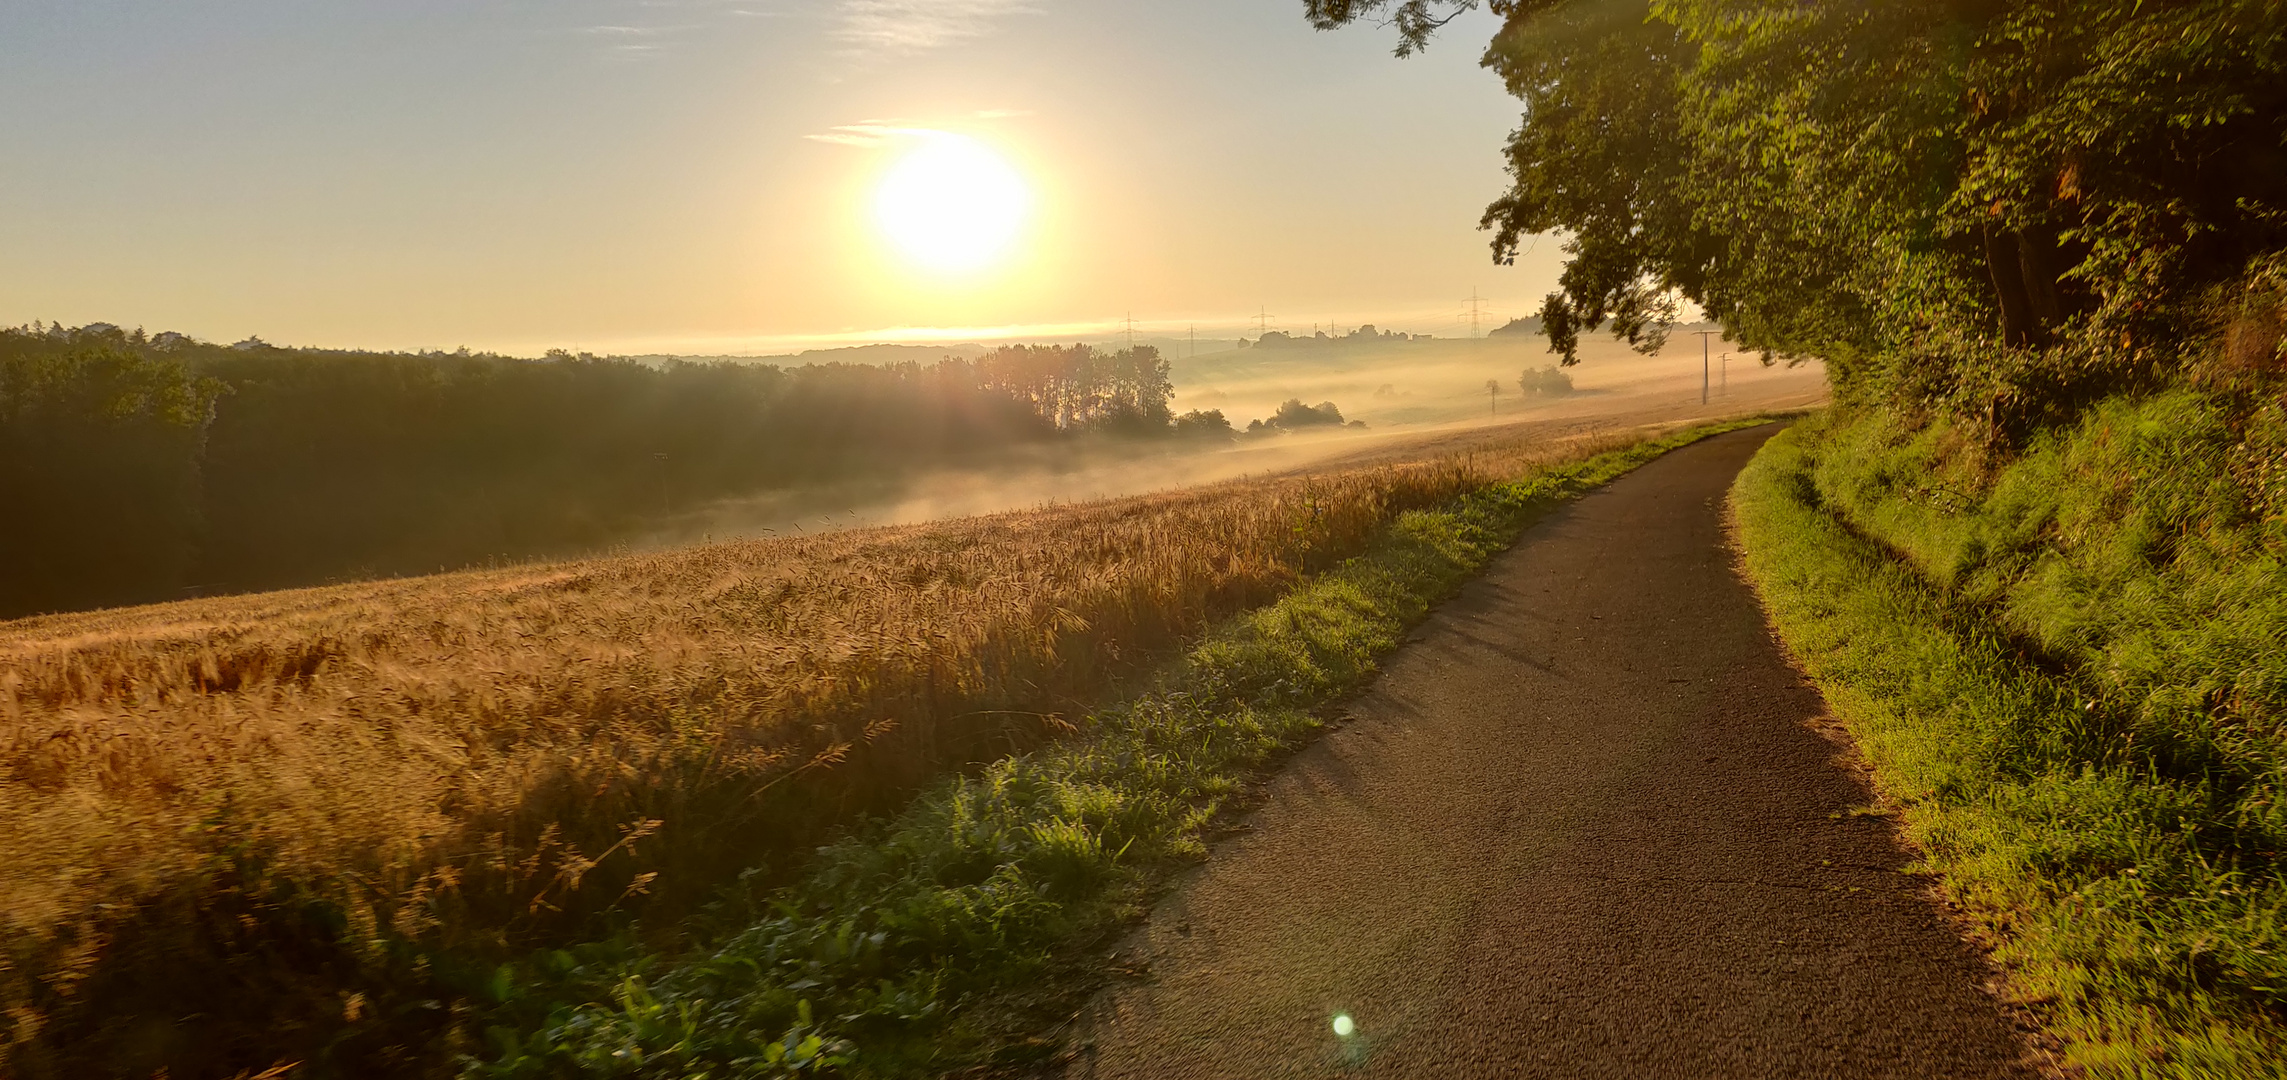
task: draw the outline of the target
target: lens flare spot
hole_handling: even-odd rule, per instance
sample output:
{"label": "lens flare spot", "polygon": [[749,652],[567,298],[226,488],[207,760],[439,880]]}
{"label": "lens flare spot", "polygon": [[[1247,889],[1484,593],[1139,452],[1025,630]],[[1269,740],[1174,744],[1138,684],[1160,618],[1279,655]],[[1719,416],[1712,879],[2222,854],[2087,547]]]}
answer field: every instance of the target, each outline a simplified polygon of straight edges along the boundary
{"label": "lens flare spot", "polygon": [[1352,1017],[1347,1014],[1339,1014],[1332,1018],[1332,1027],[1334,1032],[1338,1037],[1347,1038],[1355,1033],[1356,1026]]}

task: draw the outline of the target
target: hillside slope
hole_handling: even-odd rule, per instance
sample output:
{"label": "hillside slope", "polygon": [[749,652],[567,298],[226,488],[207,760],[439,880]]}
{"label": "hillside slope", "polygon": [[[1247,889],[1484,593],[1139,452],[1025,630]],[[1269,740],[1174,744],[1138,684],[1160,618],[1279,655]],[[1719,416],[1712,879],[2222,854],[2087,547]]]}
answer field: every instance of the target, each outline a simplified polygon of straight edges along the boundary
{"label": "hillside slope", "polygon": [[1781,632],[1875,762],[1882,785],[1956,898],[1988,928],[2025,999],[2041,1004],[2079,1062],[2101,1076],[2247,1077],[2287,1075],[2287,652],[2287,504],[2278,481],[2287,441],[2280,401],[2182,386],[2165,392],[2111,397],[2008,454],[1985,449],[1972,426],[1940,419],[1911,424],[1893,410],[1840,410],[1776,439],[1741,479],[1736,499],[1748,563]]}

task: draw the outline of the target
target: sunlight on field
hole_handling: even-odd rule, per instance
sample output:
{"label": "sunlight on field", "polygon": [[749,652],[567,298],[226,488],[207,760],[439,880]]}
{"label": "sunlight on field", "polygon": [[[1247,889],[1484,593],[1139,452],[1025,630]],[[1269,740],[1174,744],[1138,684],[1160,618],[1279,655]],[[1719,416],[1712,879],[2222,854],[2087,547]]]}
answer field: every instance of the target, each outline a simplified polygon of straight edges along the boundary
{"label": "sunlight on field", "polygon": [[1269,600],[1295,579],[1349,554],[1402,510],[1441,503],[1538,463],[1584,456],[1633,437],[1551,440],[1513,432],[1462,447],[1437,439],[1366,462],[1137,497],[926,524],[714,544],[674,551],[35,618],[0,624],[0,857],[13,871],[0,886],[0,920],[13,973],[0,981],[13,1010],[58,1007],[51,975],[140,970],[106,942],[276,932],[261,923],[298,909],[269,902],[217,924],[201,913],[242,889],[283,890],[341,912],[358,931],[336,945],[353,953],[377,933],[479,952],[577,936],[611,913],[688,911],[730,875],[812,842],[838,817],[881,807],[945,766],[993,758],[1065,731],[1065,719],[1214,620]]}
{"label": "sunlight on field", "polygon": [[[1481,442],[1550,438],[1756,411],[1805,407],[1826,399],[1824,365],[1763,367],[1751,358],[1736,356],[1701,406],[1699,341],[1680,332],[1660,354],[1646,358],[1602,336],[1583,344],[1584,363],[1569,370],[1578,392],[1562,398],[1524,398],[1515,390],[1518,371],[1550,362],[1543,339],[1405,343],[1328,355],[1299,350],[1258,360],[1253,350],[1228,350],[1176,362],[1176,408],[1221,408],[1241,429],[1288,398],[1334,401],[1347,417],[1365,419],[1369,428],[1245,441],[1209,452],[1165,452],[1142,448],[1084,451],[1063,448],[1008,455],[991,467],[926,471],[879,484],[815,487],[723,500],[681,511],[634,546],[660,548],[716,539],[900,524],[1153,492],[1242,478],[1280,475],[1336,462],[1403,460],[1419,454],[1428,441],[1444,440],[1450,453]],[[1489,411],[1484,381],[1503,372],[1504,392]],[[1400,388],[1376,398],[1373,389]]]}
{"label": "sunlight on field", "polygon": [[[1393,342],[1339,347],[1229,350],[1175,361],[1176,409],[1220,408],[1244,426],[1245,418],[1267,414],[1286,398],[1337,402],[1345,415],[1379,429],[1612,412],[1655,404],[1697,405],[1701,379],[1701,342],[1679,326],[1661,351],[1647,357],[1602,334],[1583,338],[1580,364],[1565,370],[1577,393],[1560,399],[1525,398],[1517,387],[1521,371],[1557,363],[1540,336]],[[1824,384],[1823,364],[1763,367],[1752,354],[1735,353],[1728,364],[1712,363],[1711,407],[1750,408],[1777,395],[1816,393]],[[1489,378],[1501,384],[1501,395],[1490,400],[1484,386]],[[1711,356],[1724,356],[1727,343],[1714,341]]]}

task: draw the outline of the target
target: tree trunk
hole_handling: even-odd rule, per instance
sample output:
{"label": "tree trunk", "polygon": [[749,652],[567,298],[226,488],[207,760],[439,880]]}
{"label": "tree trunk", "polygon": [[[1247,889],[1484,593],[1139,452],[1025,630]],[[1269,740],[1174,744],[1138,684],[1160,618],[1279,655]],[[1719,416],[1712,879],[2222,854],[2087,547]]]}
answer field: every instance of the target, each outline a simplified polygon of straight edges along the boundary
{"label": "tree trunk", "polygon": [[2058,287],[2057,246],[2054,230],[2036,227],[2017,234],[2018,261],[2036,343],[2046,344],[2057,326],[2064,322],[2064,313]]}
{"label": "tree trunk", "polygon": [[2025,285],[2024,267],[2017,235],[1988,226],[1981,229],[1985,259],[2000,311],[2002,336],[2005,343],[2012,345],[2035,344],[2039,330]]}

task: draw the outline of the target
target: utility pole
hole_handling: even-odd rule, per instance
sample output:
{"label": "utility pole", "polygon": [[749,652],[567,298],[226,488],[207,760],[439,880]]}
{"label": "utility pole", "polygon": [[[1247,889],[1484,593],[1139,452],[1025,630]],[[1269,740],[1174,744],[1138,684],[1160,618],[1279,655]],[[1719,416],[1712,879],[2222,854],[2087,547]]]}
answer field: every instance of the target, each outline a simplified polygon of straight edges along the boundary
{"label": "utility pole", "polygon": [[1189,343],[1187,357],[1196,357],[1196,324],[1191,324],[1189,331]]}
{"label": "utility pole", "polygon": [[1703,349],[1703,380],[1701,400],[1701,404],[1706,405],[1709,399],[1709,377],[1710,373],[1709,350],[1709,336],[1721,334],[1721,330],[1704,330],[1694,332],[1702,337]]}
{"label": "utility pole", "polygon": [[1125,334],[1126,348],[1132,352],[1133,346],[1133,331],[1134,323],[1131,310],[1123,320],[1123,329]]}
{"label": "utility pole", "polygon": [[1485,384],[1489,397],[1489,416],[1497,418],[1497,399],[1500,387],[1499,381],[1493,379],[1488,379]]}
{"label": "utility pole", "polygon": [[1258,340],[1267,330],[1268,320],[1271,316],[1267,315],[1267,308],[1263,308],[1255,318],[1258,322]]}
{"label": "utility pole", "polygon": [[1480,308],[1484,298],[1478,297],[1477,290],[1473,285],[1471,297],[1467,299],[1470,306],[1469,313],[1472,341],[1479,337],[1480,314]]}

